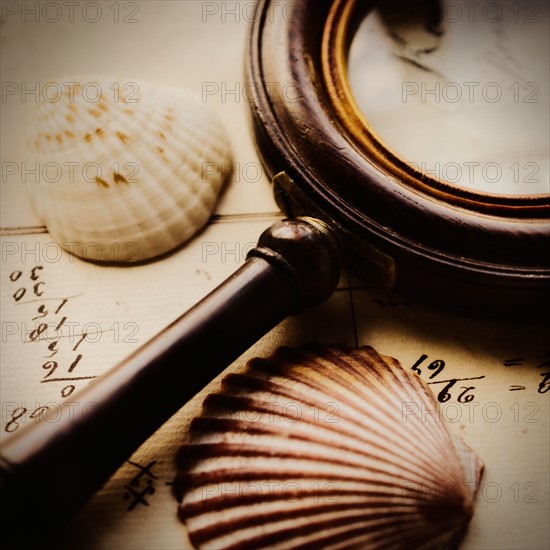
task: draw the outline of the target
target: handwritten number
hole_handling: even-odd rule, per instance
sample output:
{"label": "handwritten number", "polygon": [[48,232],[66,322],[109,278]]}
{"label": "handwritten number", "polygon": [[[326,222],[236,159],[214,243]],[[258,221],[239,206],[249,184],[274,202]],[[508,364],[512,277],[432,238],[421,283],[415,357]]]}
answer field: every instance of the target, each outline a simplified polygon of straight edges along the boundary
{"label": "handwritten number", "polygon": [[[441,373],[445,366],[445,361],[438,359],[433,361],[428,365],[427,369],[434,372],[429,376],[429,380],[434,378]],[[412,370],[416,372],[420,375],[423,373],[419,367],[428,357],[426,354],[423,354],[412,367]]]}
{"label": "handwritten number", "polygon": [[18,407],[13,411],[11,416],[11,420],[6,424],[5,429],[6,432],[11,433],[15,431],[19,428],[20,423],[19,422],[22,417],[27,413],[27,409],[24,407]]}
{"label": "handwritten number", "polygon": [[22,287],[23,288],[19,288],[13,295],[14,300],[17,302],[18,302],[22,299],[26,292],[26,289]]}
{"label": "handwritten number", "polygon": [[42,417],[45,417],[49,408],[49,407],[44,405],[39,407],[32,412],[30,413],[29,418],[34,419],[38,419]]}
{"label": "handwritten number", "polygon": [[12,282],[16,282],[22,275],[22,271],[17,270],[17,271],[12,272],[9,277]]}
{"label": "handwritten number", "polygon": [[43,268],[43,266],[37,265],[39,266],[35,266],[31,271],[31,275],[30,278],[32,281],[36,281],[39,279],[39,275],[36,274],[36,272],[42,270]]}
{"label": "handwritten number", "polygon": [[43,291],[41,291],[39,290],[42,284],[43,286],[45,282],[41,281],[40,281],[33,286],[33,292],[37,297],[41,297],[43,295]]}
{"label": "handwritten number", "polygon": [[66,298],[64,298],[61,303],[55,311],[54,314],[58,314],[59,312],[62,308],[68,301],[68,299]]}
{"label": "handwritten number", "polygon": [[468,394],[468,391],[476,389],[473,386],[467,387],[462,386],[461,389],[465,390],[464,391],[460,393],[460,394],[457,399],[458,402],[463,403],[467,403],[471,402],[474,398],[474,394]]}
{"label": "handwritten number", "polygon": [[80,345],[86,338],[88,335],[89,334],[85,332],[83,333],[82,333],[81,337],[78,342],[77,342],[73,348],[73,352],[74,350],[75,352]]}
{"label": "handwritten number", "polygon": [[414,365],[413,364],[412,370],[416,372],[420,375],[422,374],[421,370],[419,367],[419,366],[427,357],[427,355],[423,354],[417,361]]}
{"label": "handwritten number", "polygon": [[76,367],[82,358],[83,357],[80,353],[70,366],[68,370],[69,373],[71,373]]}
{"label": "handwritten number", "polygon": [[54,373],[58,366],[58,363],[55,361],[48,361],[42,365],[42,369],[49,370],[48,374],[45,375],[44,378],[45,379],[49,377]]}
{"label": "handwritten number", "polygon": [[437,397],[439,402],[447,402],[451,397],[449,390],[454,386],[457,381],[457,379],[453,379],[449,381],[449,382],[440,392]]}
{"label": "handwritten number", "polygon": [[48,350],[52,352],[53,353],[49,356],[47,357],[52,357],[57,354],[59,350],[57,350],[57,345],[59,342],[59,340],[55,340],[48,345]]}
{"label": "handwritten number", "polygon": [[74,385],[68,385],[61,390],[61,395],[64,399],[65,398],[69,396],[73,393],[76,388]]}
{"label": "handwritten number", "polygon": [[547,373],[540,373],[540,376],[544,378],[543,379],[539,384],[538,389],[538,393],[544,394],[550,390],[550,372],[545,372]]}
{"label": "handwritten number", "polygon": [[[76,354],[68,368],[60,361],[51,360],[60,350],[63,342],[59,333],[68,321],[68,316],[61,316],[56,325],[52,323],[55,328],[54,338],[48,338],[47,333],[49,326],[45,321],[52,315],[58,315],[70,300],[70,297],[60,298],[45,298],[38,300],[29,300],[34,301],[52,300],[58,306],[51,306],[46,303],[40,303],[36,308],[32,321],[43,320],[40,324],[34,322],[34,329],[30,333],[26,342],[47,341],[45,344],[51,355],[44,355],[45,362],[41,365],[44,372],[40,382],[65,382],[65,386],[61,390],[61,395],[64,399],[69,396],[76,390],[76,381],[95,378],[95,376],[80,376],[64,378],[55,378],[54,373],[59,373],[59,367],[67,368],[67,373],[72,373],[82,361],[84,354]],[[13,299],[17,302],[21,302],[28,292],[32,292],[35,296],[40,297],[45,293],[46,283],[43,279],[42,281],[44,266],[36,264],[31,270],[14,270],[9,275],[10,281],[19,285],[26,278],[31,280],[33,287],[24,285],[13,292]],[[45,416],[48,406],[41,406],[31,412],[24,407],[16,408],[8,417],[8,421],[4,428],[6,432],[14,432],[23,421],[25,416],[38,419]],[[76,351],[89,334],[85,330],[71,350]],[[137,332],[137,324],[130,338]],[[72,380],[75,384],[66,384]],[[73,341],[69,340],[72,346]]]}
{"label": "handwritten number", "polygon": [[443,370],[445,366],[445,361],[439,359],[434,361],[428,366],[429,371],[430,370],[436,371],[430,375],[429,379],[433,379],[434,378]]}
{"label": "handwritten number", "polygon": [[29,337],[30,341],[34,341],[38,339],[47,329],[47,324],[45,323],[40,323],[37,328],[31,332]]}
{"label": "handwritten number", "polygon": [[49,312],[48,311],[45,305],[41,305],[37,310],[37,311],[40,315],[37,316],[31,319],[32,320],[36,320],[47,316]]}

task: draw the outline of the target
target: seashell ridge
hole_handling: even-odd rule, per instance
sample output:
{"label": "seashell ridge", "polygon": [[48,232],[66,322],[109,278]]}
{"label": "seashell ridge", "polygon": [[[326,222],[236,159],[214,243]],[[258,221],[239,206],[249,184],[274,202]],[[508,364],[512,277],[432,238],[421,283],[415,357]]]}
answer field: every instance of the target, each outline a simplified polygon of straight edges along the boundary
{"label": "seashell ridge", "polygon": [[484,465],[471,449],[450,434],[444,422],[435,414],[437,403],[426,384],[416,374],[402,368],[395,359],[381,356],[370,347],[352,348],[341,345],[326,347],[313,344],[300,349],[280,348],[270,359],[252,359],[245,373],[227,375],[219,392],[207,396],[202,413],[191,424],[189,439],[179,452],[176,493],[180,500],[179,515],[195,548],[221,549],[292,548],[452,548],[462,536],[473,513],[473,503]]}
{"label": "seashell ridge", "polygon": [[196,233],[210,217],[230,164],[230,147],[219,117],[196,95],[179,89],[153,85],[142,81],[120,83],[108,78],[65,78],[62,94],[51,100],[52,83],[46,84],[30,120],[27,149],[30,164],[38,167],[38,179],[31,189],[31,199],[35,210],[57,242],[72,253],[89,260],[100,262],[136,262],[150,259],[176,248]]}

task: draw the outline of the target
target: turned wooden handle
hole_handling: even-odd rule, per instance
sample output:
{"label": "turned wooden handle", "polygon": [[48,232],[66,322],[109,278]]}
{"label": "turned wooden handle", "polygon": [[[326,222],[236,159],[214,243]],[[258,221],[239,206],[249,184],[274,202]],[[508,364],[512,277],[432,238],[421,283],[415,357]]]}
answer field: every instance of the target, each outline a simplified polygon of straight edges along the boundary
{"label": "turned wooden handle", "polygon": [[249,253],[245,264],[204,299],[129,357],[84,389],[76,399],[79,404],[54,423],[43,421],[25,427],[12,436],[1,448],[0,487],[4,509],[2,535],[3,540],[11,532],[13,541],[21,548],[19,537],[30,535],[41,540],[45,533],[53,531],[70,518],[79,508],[109,477],[137,447],[193,396],[252,344],[288,315],[324,301],[334,290],[339,279],[340,263],[339,245],[325,224],[309,217],[275,223],[262,234],[255,249]]}

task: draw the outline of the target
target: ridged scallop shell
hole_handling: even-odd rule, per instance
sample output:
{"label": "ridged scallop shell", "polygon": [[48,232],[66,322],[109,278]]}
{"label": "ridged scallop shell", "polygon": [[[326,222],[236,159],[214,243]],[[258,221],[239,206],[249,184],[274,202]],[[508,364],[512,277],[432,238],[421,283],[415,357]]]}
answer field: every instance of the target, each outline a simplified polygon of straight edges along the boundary
{"label": "ridged scallop shell", "polygon": [[[31,166],[39,168],[39,181],[32,191],[33,206],[55,240],[62,246],[86,259],[109,262],[142,261],[170,251],[190,238],[205,224],[211,214],[230,163],[230,147],[220,120],[198,96],[179,89],[152,85],[141,81],[123,82],[105,78],[66,78],[44,86],[40,101],[33,114],[29,127],[28,144]],[[63,94],[55,94],[56,89],[62,90]]]}
{"label": "ridged scallop shell", "polygon": [[179,514],[195,547],[211,549],[302,548],[320,549],[333,548],[442,548],[457,542],[472,516],[473,502],[483,467],[473,451],[451,436],[442,420],[429,412],[437,410],[437,404],[427,385],[413,373],[402,368],[395,359],[380,356],[372,348],[324,347],[311,345],[298,350],[280,348],[271,358],[251,360],[245,373],[226,376],[221,391],[207,396],[202,414],[193,420],[188,441],[179,453],[176,492],[181,500]]}

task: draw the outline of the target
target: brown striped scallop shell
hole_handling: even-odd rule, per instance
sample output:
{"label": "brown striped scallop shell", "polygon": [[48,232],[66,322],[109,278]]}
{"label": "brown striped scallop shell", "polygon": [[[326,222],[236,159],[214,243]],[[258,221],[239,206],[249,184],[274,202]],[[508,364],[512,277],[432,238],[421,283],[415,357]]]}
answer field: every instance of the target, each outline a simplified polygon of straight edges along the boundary
{"label": "brown striped scallop shell", "polygon": [[245,373],[226,376],[221,391],[207,396],[202,413],[191,425],[189,440],[179,452],[176,491],[181,501],[178,514],[188,530],[191,543],[197,548],[217,549],[296,548],[443,548],[457,544],[470,520],[483,465],[471,449],[452,437],[442,419],[434,413],[438,405],[426,384],[411,371],[403,369],[395,359],[383,357],[369,347],[310,345],[301,349],[280,348],[270,359],[252,359]]}

